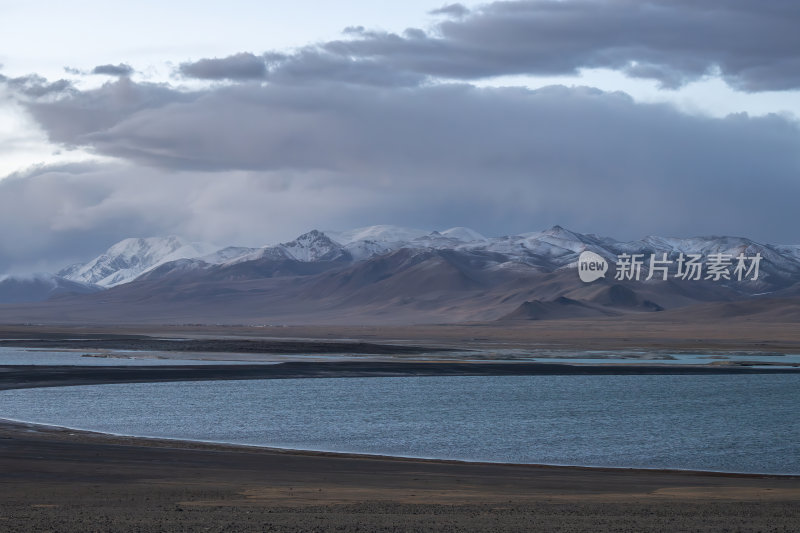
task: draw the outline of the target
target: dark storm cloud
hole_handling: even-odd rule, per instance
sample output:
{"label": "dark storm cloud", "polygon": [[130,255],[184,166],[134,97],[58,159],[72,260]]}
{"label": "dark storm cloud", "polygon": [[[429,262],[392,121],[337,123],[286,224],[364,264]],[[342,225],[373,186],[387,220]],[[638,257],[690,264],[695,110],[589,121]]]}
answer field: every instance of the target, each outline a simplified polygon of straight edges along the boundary
{"label": "dark storm cloud", "polygon": [[[188,95],[162,87],[139,86],[128,81],[127,93],[157,91],[147,104],[121,107],[103,115],[103,121],[79,120],[84,109],[103,108],[118,84],[34,105],[34,114],[44,129],[65,144],[82,145],[97,153],[120,158],[166,175],[172,172],[252,172],[279,177],[289,185],[282,198],[302,203],[301,194],[292,185],[316,176],[304,190],[305,199],[324,199],[329,216],[361,225],[379,221],[443,227],[456,220],[490,234],[535,229],[557,222],[580,230],[625,237],[639,237],[639,232],[681,235],[704,233],[736,233],[772,241],[796,240],[797,212],[793,204],[800,193],[797,171],[800,166],[800,134],[796,121],[778,116],[754,117],[736,115],[721,119],[683,114],[669,105],[635,103],[628,95],[587,88],[549,87],[534,91],[518,88],[478,88],[467,85],[440,85],[400,88],[317,83],[306,86],[277,84],[216,87]],[[223,185],[228,173],[218,176]]]}
{"label": "dark storm cloud", "polygon": [[121,63],[117,65],[108,64],[96,66],[92,71],[92,74],[116,76],[129,76],[134,73],[134,69],[129,65]]}
{"label": "dark storm cloud", "polygon": [[192,62],[182,63],[179,68],[180,72],[188,77],[211,80],[254,80],[263,79],[267,73],[265,58],[257,56],[251,53],[241,53],[223,58],[207,58]]}
{"label": "dark storm cloud", "polygon": [[20,77],[10,78],[0,74],[0,84],[6,84],[11,90],[23,95],[30,97],[37,98],[53,94],[61,93],[72,89],[72,84],[67,80],[62,79],[54,82],[50,82],[46,79],[38,75],[34,74]]}
{"label": "dark storm cloud", "polygon": [[[665,87],[675,88],[709,74],[718,74],[732,87],[745,91],[785,90],[800,88],[800,34],[797,30],[800,4],[792,0],[778,0],[765,3],[748,1],[644,0],[554,1],[542,0],[525,2],[496,2],[440,23],[429,33],[398,34],[381,32],[361,32],[352,39],[325,43],[319,46],[327,52],[356,60],[367,59],[380,62],[389,67],[428,76],[468,80],[503,75],[571,75],[585,68],[607,68],[621,71],[631,76],[657,80]],[[448,6],[445,11],[462,14],[458,7]],[[293,59],[301,64],[309,56],[299,55]]]}

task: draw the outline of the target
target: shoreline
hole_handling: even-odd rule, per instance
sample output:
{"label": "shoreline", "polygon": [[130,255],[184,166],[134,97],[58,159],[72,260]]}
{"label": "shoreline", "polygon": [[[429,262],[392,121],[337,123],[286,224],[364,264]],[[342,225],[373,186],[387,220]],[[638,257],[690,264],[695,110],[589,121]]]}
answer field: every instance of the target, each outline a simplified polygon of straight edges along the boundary
{"label": "shoreline", "polygon": [[360,326],[265,325],[135,324],[106,325],[32,324],[0,324],[0,339],[66,339],[83,337],[106,338],[177,338],[198,340],[215,339],[329,343],[336,341],[449,348],[458,350],[475,349],[486,351],[510,348],[557,350],[630,350],[671,351],[800,353],[800,331],[795,322],[751,321],[734,317],[724,321],[693,321],[663,320],[650,314],[621,321],[613,319],[571,319],[548,321],[527,321],[521,324],[482,323],[465,324]]}
{"label": "shoreline", "polygon": [[[0,390],[136,383],[278,379],[407,377],[461,376],[622,375],[693,375],[800,374],[800,368],[700,367],[689,365],[575,365],[539,363],[365,362],[338,361],[325,363],[297,361],[266,365],[138,366],[120,366],[84,367],[78,366],[16,365],[0,366]],[[451,464],[486,465],[649,473],[690,473],[699,475],[720,476],[800,479],[800,474],[716,471],[669,468],[617,467],[531,463],[515,463],[419,457],[278,447],[202,440],[109,433],[85,429],[4,418],[0,412],[0,427],[7,432],[24,427],[55,436],[67,434],[109,442],[122,438],[127,444],[152,446],[156,443],[172,443],[176,449],[195,449],[199,446],[207,446],[211,449],[261,451],[274,453]]]}
{"label": "shoreline", "polygon": [[0,431],[7,433],[31,430],[57,438],[63,438],[65,434],[78,440],[93,439],[98,442],[121,443],[153,447],[191,450],[202,449],[224,451],[256,452],[319,457],[336,457],[341,458],[455,465],[522,467],[537,469],[558,469],[584,471],[619,472],[663,474],[685,474],[716,477],[767,479],[793,479],[800,480],[800,474],[789,474],[703,470],[671,468],[621,467],[535,463],[518,463],[405,456],[280,447],[219,441],[147,436],[104,432],[80,428],[12,419],[0,417]]}

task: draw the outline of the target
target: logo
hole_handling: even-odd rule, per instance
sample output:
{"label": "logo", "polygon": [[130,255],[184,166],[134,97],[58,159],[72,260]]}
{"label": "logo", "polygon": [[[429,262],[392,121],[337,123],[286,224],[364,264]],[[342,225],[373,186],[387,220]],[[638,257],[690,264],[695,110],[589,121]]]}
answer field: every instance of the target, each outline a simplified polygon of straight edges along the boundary
{"label": "logo", "polygon": [[[760,252],[748,257],[742,252],[736,255],[721,252],[709,254],[705,262],[701,254],[683,252],[670,254],[663,252],[660,258],[653,252],[647,261],[644,253],[621,253],[616,257],[614,280],[648,281],[655,278],[664,281],[671,279],[700,281],[758,281],[760,274],[759,270],[762,259]],[[608,269],[608,263],[602,256],[588,250],[581,253],[578,260],[578,271],[580,279],[584,282],[589,283],[604,277]]]}
{"label": "logo", "polygon": [[582,252],[579,257],[578,264],[578,271],[581,281],[589,283],[604,277],[608,269],[608,263],[603,257],[596,253],[587,250]]}

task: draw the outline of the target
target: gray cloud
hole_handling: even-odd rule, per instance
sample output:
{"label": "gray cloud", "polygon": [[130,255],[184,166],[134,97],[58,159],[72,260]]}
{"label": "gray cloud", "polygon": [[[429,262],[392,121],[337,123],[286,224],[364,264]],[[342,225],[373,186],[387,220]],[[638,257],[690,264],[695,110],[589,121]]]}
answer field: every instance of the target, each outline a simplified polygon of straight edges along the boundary
{"label": "gray cloud", "polygon": [[0,272],[84,259],[124,237],[177,233],[222,244],[256,245],[288,239],[312,227],[345,228],[383,222],[440,229],[456,225],[470,226],[488,235],[530,231],[558,223],[576,230],[627,238],[654,235],[740,234],[764,241],[797,242],[800,153],[800,130],[796,120],[779,116],[713,118],[682,113],[670,105],[635,103],[628,95],[589,88],[479,88],[466,84],[442,83],[440,78],[470,79],[512,73],[559,74],[586,67],[608,67],[675,87],[715,69],[729,84],[747,91],[798,87],[797,36],[786,29],[797,17],[791,2],[594,1],[492,3],[458,17],[453,12],[430,33],[412,28],[399,35],[351,28],[348,39],[304,48],[291,53],[242,54],[181,65],[184,76],[244,82],[189,91],[164,84],[138,83],[124,76],[91,90],[79,90],[63,80],[51,83],[39,76],[0,79],[9,89],[25,96],[22,104],[53,143],[117,158],[121,163],[38,168],[0,181],[0,225],[8,229],[0,234]]}
{"label": "gray cloud", "polygon": [[341,183],[332,188],[327,175],[310,173],[293,176],[287,174],[234,172],[223,176],[200,172],[170,172],[121,164],[93,163],[41,167],[18,173],[0,181],[0,256],[0,273],[24,273],[34,271],[55,271],[71,263],[88,260],[122,238],[176,234],[192,239],[227,244],[257,246],[289,240],[313,227],[351,227],[367,216],[375,216],[374,207],[380,204],[378,196],[363,188]]}
{"label": "gray cloud", "polygon": [[80,179],[91,169],[83,165],[70,165],[49,170],[39,169],[13,175],[0,181],[0,223],[4,229],[0,234],[0,272],[44,271],[53,270],[62,265],[62,261],[81,256],[93,250],[92,241],[97,238],[102,238],[102,234],[116,233],[122,228],[104,225],[89,230],[74,225],[71,230],[63,225],[64,218],[85,216],[82,211],[89,208],[101,198],[112,193],[115,185],[109,181]]}
{"label": "gray cloud", "polygon": [[239,53],[225,58],[207,58],[192,62],[182,63],[179,68],[180,73],[188,77],[212,80],[255,80],[262,79],[267,75],[267,70],[264,57],[260,57],[250,53]]}
{"label": "gray cloud", "polygon": [[430,13],[448,16],[428,32],[412,27],[399,34],[366,30],[360,25],[344,29],[348,38],[306,47],[292,54],[268,53],[261,57],[249,53],[182,64],[179,70],[184,76],[205,79],[268,79],[282,83],[325,79],[354,83],[407,86],[435,78],[470,80],[506,75],[573,75],[586,68],[606,68],[622,72],[631,77],[657,80],[662,87],[674,89],[708,75],[718,75],[733,88],[748,92],[800,89],[800,36],[795,23],[800,17],[800,4],[790,0],[775,0],[766,4],[744,0],[590,0],[492,2],[470,11],[460,4],[447,5]]}
{"label": "gray cloud", "polygon": [[[371,59],[357,59],[330,52],[315,46],[303,47],[293,54],[271,52],[259,57],[249,53],[238,54],[224,58],[204,59],[191,63],[182,63],[178,70],[181,75],[191,78],[213,80],[235,80],[239,81],[258,80],[289,84],[298,84],[321,81],[380,86],[411,86],[421,84],[428,77],[421,74],[400,70]],[[348,33],[357,34],[363,33],[363,28],[347,28]]]}
{"label": "gray cloud", "polygon": [[25,104],[35,120],[43,125],[51,141],[68,146],[87,145],[90,143],[83,136],[101,132],[145,109],[162,108],[172,103],[190,101],[198,96],[194,93],[177,91],[163,85],[146,83],[136,83],[125,76],[96,89],[84,91],[73,90],[68,97],[54,100],[36,100]]}
{"label": "gray cloud", "polygon": [[[658,80],[663,86],[673,88],[716,72],[732,87],[745,91],[784,90],[800,88],[800,32],[796,32],[796,22],[800,16],[800,5],[790,0],[781,0],[765,3],[746,1],[645,0],[634,2],[627,0],[569,0],[560,2],[538,1],[490,3],[460,17],[443,21],[422,39],[419,30],[401,35],[382,32],[361,32],[352,39],[328,42],[320,46],[326,52],[353,59],[371,59],[393,68],[428,76],[467,80],[503,75],[570,75],[584,68],[607,68],[622,71],[631,76]],[[448,6],[439,11],[462,14],[458,7]],[[307,54],[293,58],[299,63],[308,58]]]}
{"label": "gray cloud", "polygon": [[[533,230],[557,223],[578,230],[634,239],[648,233],[687,236],[699,234],[738,234],[768,241],[796,241],[798,182],[800,132],[797,123],[779,116],[753,117],[734,115],[723,119],[686,115],[667,105],[638,104],[625,94],[556,86],[533,91],[519,88],[477,88],[467,85],[439,85],[401,88],[319,83],[303,86],[277,84],[216,87],[192,93],[120,80],[100,89],[68,95],[57,100],[31,104],[35,117],[52,138],[128,161],[133,165],[73,174],[56,173],[0,182],[0,195],[10,205],[0,208],[16,226],[30,227],[31,243],[69,242],[79,236],[103,244],[132,235],[184,233],[198,239],[255,244],[288,238],[313,227],[343,228],[382,222],[442,229],[454,225],[471,226],[489,235]],[[82,119],[83,110],[105,109],[118,91],[139,96],[97,117]]]}
{"label": "gray cloud", "polygon": [[130,65],[121,63],[117,65],[108,64],[96,66],[92,71],[92,74],[108,75],[121,77],[122,76],[129,76],[134,73],[134,69]]}
{"label": "gray cloud", "polygon": [[429,11],[429,14],[436,15],[443,15],[455,17],[462,17],[468,14],[471,11],[463,5],[459,3],[454,3],[452,4],[445,5],[440,8]]}
{"label": "gray cloud", "polygon": [[419,85],[426,80],[428,76],[394,68],[371,59],[355,59],[337,54],[330,53],[315,47],[307,47],[290,56],[275,56],[271,61],[267,80],[287,84],[300,84],[312,82],[334,82],[360,85],[393,87],[407,87]]}
{"label": "gray cloud", "polygon": [[6,84],[11,90],[29,97],[38,98],[54,94],[62,93],[69,90],[73,87],[69,81],[63,79],[51,82],[41,76],[34,74],[20,77],[10,78],[0,74],[0,83]]}
{"label": "gray cloud", "polygon": [[366,30],[364,26],[359,25],[357,26],[351,26],[345,27],[342,31],[343,34],[350,35],[357,35],[365,32]]}

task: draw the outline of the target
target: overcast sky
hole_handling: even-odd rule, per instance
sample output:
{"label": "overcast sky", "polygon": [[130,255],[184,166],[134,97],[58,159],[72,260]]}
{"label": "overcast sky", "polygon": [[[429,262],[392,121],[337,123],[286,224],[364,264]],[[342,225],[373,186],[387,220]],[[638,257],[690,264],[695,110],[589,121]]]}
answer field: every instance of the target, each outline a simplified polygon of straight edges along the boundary
{"label": "overcast sky", "polygon": [[490,236],[535,231],[557,224],[579,231],[632,240],[650,234],[681,237],[715,234],[742,235],[762,242],[800,243],[800,32],[800,3],[788,0],[648,0],[542,1],[454,4],[417,0],[389,4],[364,1],[296,2],[109,1],[35,2],[0,1],[0,273],[52,269],[93,256],[124,237],[174,234],[219,244],[261,245],[288,240],[309,229],[344,229],[381,223],[435,229],[464,225]]}

